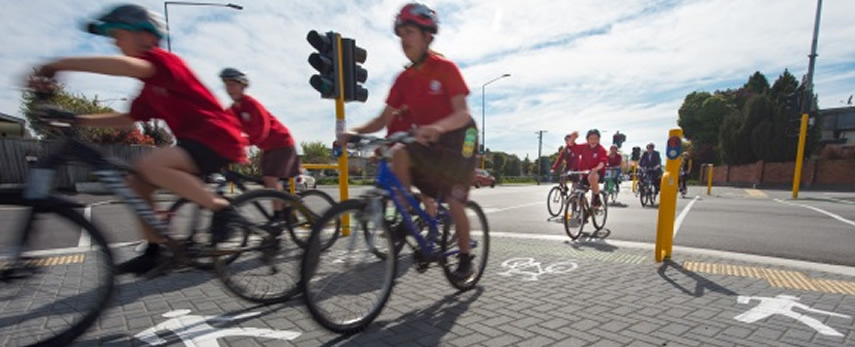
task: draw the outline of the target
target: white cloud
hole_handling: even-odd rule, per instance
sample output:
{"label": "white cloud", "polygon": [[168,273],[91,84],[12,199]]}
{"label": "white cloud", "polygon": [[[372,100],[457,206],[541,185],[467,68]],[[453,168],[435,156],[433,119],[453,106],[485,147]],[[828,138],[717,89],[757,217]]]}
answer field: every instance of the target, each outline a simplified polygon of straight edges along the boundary
{"label": "white cloud", "polygon": [[[473,116],[481,124],[481,84],[506,72],[513,76],[487,86],[487,144],[491,149],[535,156],[537,142],[533,131],[547,129],[543,147],[553,151],[568,130],[607,129],[603,142],[610,143],[611,131],[626,132],[629,146],[655,141],[663,144],[668,129],[676,126],[677,110],[687,92],[739,86],[757,69],[772,81],[787,67],[797,78],[806,72],[815,7],[812,1],[717,0],[673,1],[634,0],[516,1],[437,0],[430,4],[438,10],[442,25],[434,48],[460,64],[471,91],[469,101]],[[354,125],[375,116],[382,108],[392,81],[406,61],[392,30],[392,19],[404,1],[340,1],[292,2],[243,0],[244,11],[212,7],[169,6],[173,48],[225,104],[228,99],[216,76],[223,66],[236,66],[251,75],[251,92],[291,129],[298,141],[333,141],[334,109],[331,101],[321,100],[307,82],[314,72],[306,60],[312,49],[304,39],[308,30],[337,30],[368,50],[369,102],[348,104],[348,123]],[[0,89],[0,112],[18,114],[19,81],[29,68],[51,57],[73,54],[115,54],[109,39],[90,36],[78,30],[79,24],[115,2],[92,1],[83,9],[64,0],[11,1],[0,15],[1,43],[5,50],[0,53],[0,74],[7,77]],[[835,107],[854,93],[855,46],[850,44],[855,31],[849,14],[855,12],[855,2],[834,1],[824,3],[815,82],[822,107]],[[64,79],[74,90],[103,98],[133,97],[139,84],[129,79],[73,74]],[[164,8],[161,1],[140,1],[158,12]],[[116,101],[112,105],[121,109],[127,103]]]}

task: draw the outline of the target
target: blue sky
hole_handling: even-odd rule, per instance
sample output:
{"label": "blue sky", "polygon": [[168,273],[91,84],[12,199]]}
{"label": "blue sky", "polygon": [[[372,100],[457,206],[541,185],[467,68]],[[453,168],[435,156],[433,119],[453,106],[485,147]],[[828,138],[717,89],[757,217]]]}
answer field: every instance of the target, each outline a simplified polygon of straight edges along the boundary
{"label": "blue sky", "polygon": [[[481,84],[505,73],[513,75],[486,87],[486,143],[488,148],[534,157],[538,149],[535,131],[545,129],[544,147],[548,152],[561,145],[563,135],[573,130],[604,129],[607,144],[616,129],[628,135],[626,147],[654,142],[663,147],[668,129],[676,127],[677,111],[685,95],[693,91],[740,86],[757,69],[772,82],[787,68],[799,79],[806,71],[816,2],[805,0],[571,0],[490,1],[442,0],[428,3],[438,11],[442,27],[433,47],[458,63],[471,91],[468,101],[473,117],[481,124]],[[392,31],[392,20],[403,1],[328,1],[298,2],[233,0],[246,8],[242,12],[222,7],[169,6],[170,25],[173,51],[182,56],[225,106],[230,101],[216,76],[221,67],[232,66],[248,72],[252,84],[249,90],[291,129],[297,141],[334,140],[334,108],[331,101],[320,99],[307,81],[314,72],[306,60],[312,49],[304,39],[308,30],[338,31],[368,50],[369,98],[366,104],[352,103],[347,106],[348,126],[360,124],[381,111],[392,81],[407,62]],[[49,58],[68,55],[101,55],[118,53],[109,40],[79,32],[79,24],[117,2],[109,1],[87,1],[85,6],[62,0],[9,1],[0,15],[0,43],[4,48],[0,53],[0,112],[19,116],[20,81],[30,68]],[[854,1],[833,0],[824,2],[815,83],[822,107],[838,107],[855,92],[855,25],[850,17],[855,11]],[[103,99],[133,97],[139,89],[138,81],[82,74],[68,74],[60,77],[75,91]],[[145,0],[138,3],[162,13],[163,2]],[[110,106],[126,111],[128,102],[112,101]]]}

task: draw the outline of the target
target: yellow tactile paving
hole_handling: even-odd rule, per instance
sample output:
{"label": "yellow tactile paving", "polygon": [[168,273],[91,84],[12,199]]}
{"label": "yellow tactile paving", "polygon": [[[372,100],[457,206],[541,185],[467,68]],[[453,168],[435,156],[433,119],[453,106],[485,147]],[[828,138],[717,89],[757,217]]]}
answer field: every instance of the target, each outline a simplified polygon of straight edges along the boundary
{"label": "yellow tactile paving", "polygon": [[[76,255],[54,256],[33,259],[29,260],[26,265],[30,266],[43,267],[65,265],[81,263],[85,260],[85,254],[74,254]],[[0,268],[4,267],[6,263],[0,261]]]}
{"label": "yellow tactile paving", "polygon": [[800,272],[748,266],[695,262],[687,261],[683,263],[683,268],[695,272],[765,279],[772,287],[804,290],[829,293],[844,294],[855,295],[855,282],[849,281],[818,279],[813,279]]}
{"label": "yellow tactile paving", "polygon": [[746,193],[750,196],[748,197],[757,198],[769,198],[767,194],[757,189],[745,189]]}

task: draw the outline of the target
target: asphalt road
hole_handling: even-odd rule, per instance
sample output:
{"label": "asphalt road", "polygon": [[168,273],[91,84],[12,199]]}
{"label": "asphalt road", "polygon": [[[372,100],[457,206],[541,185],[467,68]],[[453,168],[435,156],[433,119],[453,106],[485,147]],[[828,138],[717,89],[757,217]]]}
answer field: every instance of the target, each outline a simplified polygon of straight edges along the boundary
{"label": "asphalt road", "polygon": [[[855,254],[852,247],[855,243],[855,194],[811,192],[802,192],[799,200],[789,200],[790,193],[785,191],[765,191],[720,187],[714,187],[712,196],[707,196],[705,187],[691,187],[687,199],[678,199],[676,214],[684,217],[675,232],[674,245],[804,260],[839,265],[855,266]],[[565,235],[564,227],[560,220],[550,219],[546,207],[546,196],[551,184],[537,185],[518,185],[473,189],[470,196],[481,205],[487,214],[492,232],[499,232]],[[654,243],[658,210],[654,208],[643,208],[625,185],[618,205],[610,205],[607,223],[608,239],[615,240]],[[132,216],[124,205],[105,203],[113,197],[76,196],[76,198],[92,205],[89,212],[98,225],[108,229],[109,242],[116,243],[140,240]],[[55,218],[45,218],[37,238],[47,248],[75,247],[88,241],[80,239],[80,233]],[[22,211],[0,205],[0,228],[7,229],[13,228]],[[0,246],[10,243],[11,232],[0,233]],[[321,188],[337,198],[338,188],[325,187]],[[351,190],[351,197],[357,196],[365,187],[356,187]],[[169,202],[164,200],[160,207],[165,208]]]}

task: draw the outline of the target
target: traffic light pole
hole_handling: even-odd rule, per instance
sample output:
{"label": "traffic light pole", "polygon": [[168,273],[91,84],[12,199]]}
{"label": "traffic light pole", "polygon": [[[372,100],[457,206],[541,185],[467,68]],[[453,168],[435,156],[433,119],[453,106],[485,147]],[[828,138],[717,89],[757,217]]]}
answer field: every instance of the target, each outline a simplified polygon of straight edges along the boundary
{"label": "traffic light pole", "polygon": [[813,99],[813,76],[815,64],[818,36],[821,14],[822,0],[818,0],[812,42],[807,79],[805,89],[805,94],[803,99],[807,105],[803,105],[802,109],[803,113],[801,119],[799,138],[793,183],[792,198],[797,200],[799,191],[804,158],[804,154],[809,113],[813,111],[814,102]]}
{"label": "traffic light pole", "polygon": [[[340,48],[337,53],[338,55],[338,90],[341,91],[335,100],[336,114],[336,135],[346,129],[345,112],[345,101],[342,51]],[[340,202],[348,199],[349,180],[348,159],[346,148],[348,144],[339,144],[342,148],[342,155],[338,158],[339,174]],[[342,236],[349,236],[350,233],[349,224],[350,226],[349,215],[344,215],[342,222]],[[342,47],[341,44],[342,39],[340,34],[336,34],[335,37],[338,47]]]}

